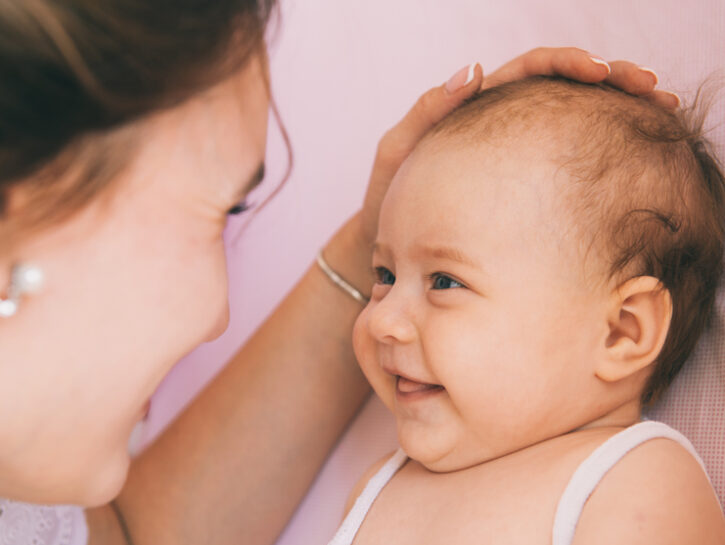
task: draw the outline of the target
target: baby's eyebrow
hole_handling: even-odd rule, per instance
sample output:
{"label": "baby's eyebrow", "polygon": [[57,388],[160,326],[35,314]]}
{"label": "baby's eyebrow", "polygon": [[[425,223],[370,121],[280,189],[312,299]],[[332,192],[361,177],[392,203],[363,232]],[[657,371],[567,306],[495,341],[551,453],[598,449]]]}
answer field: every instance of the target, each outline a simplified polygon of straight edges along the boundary
{"label": "baby's eyebrow", "polygon": [[460,263],[475,268],[480,268],[481,264],[471,258],[458,248],[446,246],[423,246],[419,248],[421,253],[435,258],[447,260]]}
{"label": "baby's eyebrow", "polygon": [[[420,245],[415,248],[416,253],[425,256],[457,262],[475,268],[482,268],[482,265],[459,249],[454,247],[441,245],[433,246]],[[383,243],[376,241],[373,245],[373,253],[390,253],[389,247]]]}

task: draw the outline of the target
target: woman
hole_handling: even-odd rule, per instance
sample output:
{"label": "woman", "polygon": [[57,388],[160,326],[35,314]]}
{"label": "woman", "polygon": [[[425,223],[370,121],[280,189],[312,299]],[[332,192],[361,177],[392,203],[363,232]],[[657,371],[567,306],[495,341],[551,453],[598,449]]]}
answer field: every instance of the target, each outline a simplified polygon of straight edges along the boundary
{"label": "woman", "polygon": [[[0,415],[0,496],[36,503],[75,503],[98,507],[88,511],[91,543],[238,543],[270,543],[304,494],[325,456],[369,390],[352,357],[349,332],[360,306],[316,266],[310,269],[283,303],[180,419],[130,467],[125,447],[130,431],[144,413],[147,400],[170,367],[190,349],[224,331],[227,318],[225,262],[221,234],[228,214],[241,211],[240,201],[262,177],[269,93],[263,33],[275,3],[271,0],[65,2],[14,0],[0,6],[0,305]],[[367,273],[380,203],[394,171],[425,131],[483,85],[483,73],[476,67],[457,73],[446,85],[430,90],[382,140],[363,208],[330,241],[322,253],[331,267],[364,294],[372,282]],[[676,98],[654,90],[653,75],[628,63],[607,64],[575,49],[539,50],[520,57],[485,79],[485,86],[538,73],[556,73],[586,81],[606,81],[672,106]]]}

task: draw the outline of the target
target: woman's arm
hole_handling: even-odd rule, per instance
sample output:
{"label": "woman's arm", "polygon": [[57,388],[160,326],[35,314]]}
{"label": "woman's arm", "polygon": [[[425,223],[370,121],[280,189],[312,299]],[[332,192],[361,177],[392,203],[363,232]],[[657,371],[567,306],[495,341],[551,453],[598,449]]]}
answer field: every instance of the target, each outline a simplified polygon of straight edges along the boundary
{"label": "woman's arm", "polygon": [[[351,346],[352,324],[362,307],[328,280],[317,268],[312,266],[282,303],[224,369],[177,420],[131,467],[128,483],[116,501],[135,545],[271,544],[281,532],[343,430],[368,394],[368,387],[355,362]],[[374,239],[379,207],[392,176],[423,135],[437,122],[482,86],[483,74],[478,66],[471,82],[450,92],[450,87],[440,86],[425,93],[404,119],[382,138],[362,211],[343,226],[326,247],[325,257],[335,270],[365,293],[370,293],[371,245]],[[489,77],[497,83],[536,74],[554,73],[588,82],[607,79],[607,68],[592,61],[586,52],[576,49],[539,49],[519,57]],[[92,545],[124,543],[120,527],[110,505],[88,511]],[[648,83],[650,76],[625,63],[624,83],[642,82],[641,89],[650,93],[655,82]]]}

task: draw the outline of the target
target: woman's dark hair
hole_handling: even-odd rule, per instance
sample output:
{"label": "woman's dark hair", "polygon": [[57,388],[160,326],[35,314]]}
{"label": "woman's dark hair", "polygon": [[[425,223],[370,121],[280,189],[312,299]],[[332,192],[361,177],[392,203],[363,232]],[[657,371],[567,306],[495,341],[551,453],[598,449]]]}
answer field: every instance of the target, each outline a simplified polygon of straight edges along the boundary
{"label": "woman's dark hair", "polygon": [[[21,183],[30,187],[32,206],[25,205],[20,216],[24,228],[50,224],[77,211],[103,190],[128,162],[133,149],[132,122],[161,109],[174,106],[231,75],[262,49],[265,29],[277,1],[271,0],[63,0],[6,0],[0,3],[0,225],[6,223],[9,189]],[[62,175],[72,170],[72,182]]]}

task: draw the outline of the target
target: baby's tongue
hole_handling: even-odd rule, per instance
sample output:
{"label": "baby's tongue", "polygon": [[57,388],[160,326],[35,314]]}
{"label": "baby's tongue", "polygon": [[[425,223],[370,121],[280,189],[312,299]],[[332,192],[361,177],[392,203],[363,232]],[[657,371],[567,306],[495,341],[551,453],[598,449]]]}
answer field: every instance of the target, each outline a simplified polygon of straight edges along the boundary
{"label": "baby's tongue", "polygon": [[404,393],[408,393],[426,390],[435,387],[432,385],[409,380],[401,376],[398,380],[398,389]]}

